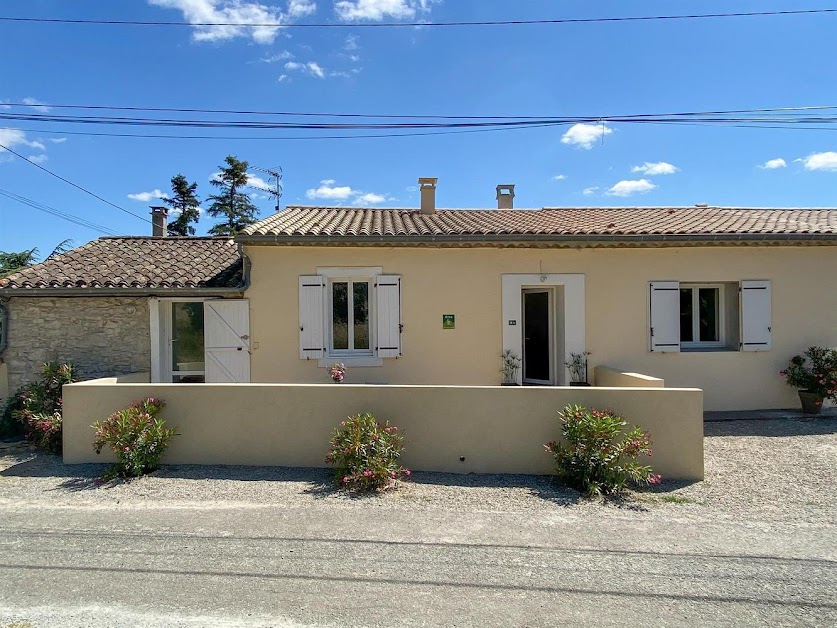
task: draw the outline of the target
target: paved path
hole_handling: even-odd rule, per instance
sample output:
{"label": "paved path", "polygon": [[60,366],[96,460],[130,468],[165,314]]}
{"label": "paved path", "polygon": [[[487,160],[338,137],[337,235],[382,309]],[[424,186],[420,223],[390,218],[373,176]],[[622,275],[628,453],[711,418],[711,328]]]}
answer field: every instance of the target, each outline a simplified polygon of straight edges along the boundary
{"label": "paved path", "polygon": [[580,625],[837,626],[837,537],[832,526],[801,525],[790,536],[768,523],[726,520],[697,524],[689,519],[642,518],[629,511],[603,510],[600,518],[588,512],[455,512],[444,510],[336,508],[324,502],[301,507],[215,503],[32,505],[0,502],[0,628],[22,620],[33,626],[283,626],[541,626]]}

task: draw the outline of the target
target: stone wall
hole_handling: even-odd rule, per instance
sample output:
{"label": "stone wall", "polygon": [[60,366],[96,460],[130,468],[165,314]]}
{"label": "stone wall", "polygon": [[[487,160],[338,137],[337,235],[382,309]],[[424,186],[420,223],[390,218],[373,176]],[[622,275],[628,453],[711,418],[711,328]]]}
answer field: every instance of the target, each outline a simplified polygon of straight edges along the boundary
{"label": "stone wall", "polygon": [[0,358],[8,367],[9,389],[13,391],[22,385],[37,378],[42,363],[54,360],[75,363],[78,378],[87,379],[150,370],[149,310],[147,298],[104,297],[82,298],[12,297],[8,303],[8,347]]}

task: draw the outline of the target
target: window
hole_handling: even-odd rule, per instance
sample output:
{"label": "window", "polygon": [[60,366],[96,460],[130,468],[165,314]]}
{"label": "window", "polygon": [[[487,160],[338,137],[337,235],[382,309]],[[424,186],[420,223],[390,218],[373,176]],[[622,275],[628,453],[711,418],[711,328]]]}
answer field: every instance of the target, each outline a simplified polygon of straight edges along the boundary
{"label": "window", "polygon": [[380,268],[321,268],[318,275],[299,276],[299,312],[300,358],[305,360],[318,359],[325,366],[337,361],[356,366],[382,366],[382,358],[397,358],[401,356],[401,334],[402,328],[400,316],[401,280],[398,275],[383,275]]}
{"label": "window", "polygon": [[371,354],[370,329],[369,313],[370,309],[370,281],[354,280],[334,280],[330,282],[331,309],[330,333],[331,337],[330,347],[333,355],[337,355],[341,352]]}
{"label": "window", "polygon": [[204,302],[172,302],[171,307],[171,352],[171,368],[172,374],[171,381],[175,383],[200,383],[205,381],[204,342]]}
{"label": "window", "polygon": [[681,283],[674,281],[655,281],[650,283],[649,316],[649,350],[658,354],[685,351],[770,351],[772,346],[771,282],[766,280],[744,280],[739,282]]}
{"label": "window", "polygon": [[724,290],[722,285],[704,284],[681,284],[679,291],[680,303],[680,340],[681,348],[719,347],[724,345]]}

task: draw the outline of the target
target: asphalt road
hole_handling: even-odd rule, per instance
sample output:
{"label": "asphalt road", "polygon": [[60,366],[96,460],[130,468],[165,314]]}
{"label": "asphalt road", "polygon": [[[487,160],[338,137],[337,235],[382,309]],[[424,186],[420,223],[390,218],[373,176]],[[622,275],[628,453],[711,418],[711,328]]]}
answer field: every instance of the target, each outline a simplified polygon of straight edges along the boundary
{"label": "asphalt road", "polygon": [[341,508],[325,502],[304,507],[228,504],[54,505],[18,504],[0,503],[0,628],[20,621],[22,626],[146,626],[541,626],[576,625],[837,626],[837,541],[833,527],[799,526],[791,536],[766,523],[726,520],[697,524],[690,519],[637,517],[633,512],[531,513],[469,512],[400,508],[387,509]]}

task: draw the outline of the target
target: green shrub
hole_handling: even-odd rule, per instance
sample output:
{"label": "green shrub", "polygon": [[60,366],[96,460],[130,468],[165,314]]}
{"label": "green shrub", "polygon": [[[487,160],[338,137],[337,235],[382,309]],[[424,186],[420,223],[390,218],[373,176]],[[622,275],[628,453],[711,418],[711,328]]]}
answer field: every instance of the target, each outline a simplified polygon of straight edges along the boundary
{"label": "green shrub", "polygon": [[62,386],[75,381],[74,368],[70,363],[47,362],[42,366],[40,380],[25,385],[16,392],[7,405],[0,428],[0,435],[14,435],[22,430],[25,436],[36,445],[52,453],[60,454],[62,439]]}
{"label": "green shrub", "polygon": [[399,461],[403,447],[403,438],[398,432],[398,428],[385,421],[381,425],[370,412],[350,417],[335,428],[325,461],[335,466],[335,481],[337,485],[348,490],[361,491],[381,490],[397,486],[397,482],[405,476],[410,476],[410,471],[400,466]]}
{"label": "green shrub", "polygon": [[837,350],[818,347],[810,347],[801,355],[794,356],[790,361],[786,369],[781,370],[780,374],[785,377],[786,382],[789,386],[813,393],[821,398],[837,400]]}
{"label": "green shrub", "polygon": [[117,456],[117,465],[105,475],[110,476],[138,477],[157,468],[161,457],[169,445],[172,438],[177,435],[176,428],[167,428],[164,421],[155,417],[166,404],[161,400],[149,398],[132,403],[128,408],[115,412],[103,421],[94,423],[95,437],[93,445],[98,455],[107,444]]}
{"label": "green shrub", "polygon": [[620,493],[629,483],[640,484],[658,484],[661,480],[661,476],[653,474],[650,466],[642,466],[636,461],[639,455],[651,456],[651,445],[648,433],[636,427],[624,434],[627,423],[623,417],[610,411],[601,411],[570,404],[559,414],[565,443],[549,442],[544,447],[554,456],[558,476],[569,486],[587,495]]}

